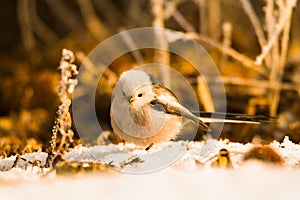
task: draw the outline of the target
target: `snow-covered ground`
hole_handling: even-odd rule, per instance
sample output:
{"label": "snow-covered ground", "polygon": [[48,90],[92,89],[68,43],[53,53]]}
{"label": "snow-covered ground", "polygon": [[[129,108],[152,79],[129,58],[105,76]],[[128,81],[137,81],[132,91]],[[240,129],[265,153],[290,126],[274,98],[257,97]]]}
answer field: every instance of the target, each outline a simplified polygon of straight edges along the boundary
{"label": "snow-covered ground", "polygon": [[[282,143],[274,142],[270,144],[285,160],[284,166],[274,166],[256,162],[242,163],[242,157],[245,152],[250,149],[253,145],[210,140],[206,142],[171,142],[153,146],[149,151],[136,149],[131,145],[114,145],[87,147],[79,146],[65,156],[69,161],[76,160],[95,161],[112,165],[122,171],[104,171],[76,174],[58,175],[54,172],[42,172],[35,167],[28,166],[24,171],[25,161],[19,160],[18,167],[5,171],[0,171],[0,199],[88,199],[92,198],[101,199],[184,199],[194,198],[202,199],[299,199],[300,171],[298,165],[300,158],[300,145],[293,143],[286,138]],[[234,169],[223,169],[210,167],[210,163],[215,159],[220,148],[229,149]],[[40,152],[21,156],[31,161],[38,159],[45,163],[46,154]],[[0,170],[9,169],[13,164],[15,157],[0,160]]]}

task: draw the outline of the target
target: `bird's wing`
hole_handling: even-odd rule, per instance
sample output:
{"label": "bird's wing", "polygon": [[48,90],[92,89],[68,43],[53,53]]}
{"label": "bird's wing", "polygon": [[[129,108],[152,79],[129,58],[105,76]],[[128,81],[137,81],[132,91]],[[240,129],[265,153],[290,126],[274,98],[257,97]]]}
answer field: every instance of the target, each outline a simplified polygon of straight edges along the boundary
{"label": "bird's wing", "polygon": [[165,101],[171,102],[175,102],[179,103],[179,101],[176,95],[169,89],[163,85],[159,83],[153,83],[152,85],[153,91],[157,98],[161,99]]}
{"label": "bird's wing", "polygon": [[173,92],[164,86],[158,83],[155,83],[153,89],[153,90],[156,95],[155,99],[151,103],[152,107],[157,110],[171,114],[173,114],[187,118],[191,120],[199,123],[204,130],[208,130],[210,128],[204,123],[245,123],[249,124],[272,123],[276,123],[276,117],[271,117],[258,115],[252,116],[254,115],[238,114],[233,113],[203,112],[191,112],[180,104],[177,97]]}
{"label": "bird's wing", "polygon": [[200,128],[205,131],[210,131],[209,127],[199,118],[193,114],[187,109],[180,104],[177,98],[173,92],[172,92],[167,88],[159,84],[154,84],[153,90],[155,94],[154,98],[150,103],[153,109],[164,112],[169,114],[181,116],[187,118],[200,124]]}

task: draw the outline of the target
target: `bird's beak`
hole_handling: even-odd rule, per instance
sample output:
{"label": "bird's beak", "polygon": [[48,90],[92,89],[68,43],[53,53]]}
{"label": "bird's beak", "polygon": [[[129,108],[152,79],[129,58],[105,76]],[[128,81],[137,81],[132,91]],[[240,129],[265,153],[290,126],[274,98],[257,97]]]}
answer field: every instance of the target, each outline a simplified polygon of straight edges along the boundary
{"label": "bird's beak", "polygon": [[128,98],[129,103],[132,103],[134,101],[134,97],[131,96],[129,97]]}

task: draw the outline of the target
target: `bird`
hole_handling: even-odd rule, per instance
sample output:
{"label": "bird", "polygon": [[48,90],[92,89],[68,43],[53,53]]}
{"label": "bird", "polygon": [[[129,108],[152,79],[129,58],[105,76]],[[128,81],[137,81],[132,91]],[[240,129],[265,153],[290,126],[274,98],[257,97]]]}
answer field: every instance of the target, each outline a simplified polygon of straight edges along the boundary
{"label": "bird", "polygon": [[211,163],[212,168],[213,167],[226,168],[233,168],[232,162],[231,161],[230,154],[228,150],[224,148],[223,148],[219,150],[218,155],[216,160]]}
{"label": "bird", "polygon": [[284,164],[284,158],[273,148],[269,145],[255,145],[246,152],[245,153],[243,156],[243,160],[244,162],[254,160],[264,162],[262,163],[277,165],[279,166]]}
{"label": "bird", "polygon": [[182,122],[183,118],[190,120],[198,124],[201,131],[211,132],[211,130],[206,123],[217,122],[246,123],[260,123],[258,121],[263,119],[249,120],[253,118],[242,115],[237,115],[237,121],[234,117],[234,115],[229,115],[229,119],[224,119],[225,114],[220,113],[220,119],[215,119],[210,117],[211,113],[200,112],[200,118],[180,104],[179,100],[173,92],[157,80],[153,75],[141,70],[132,69],[122,73],[114,88],[111,100],[110,116],[112,129],[115,137],[126,143],[132,143],[138,146],[147,147],[157,143],[169,141],[175,138],[181,133],[184,126]]}

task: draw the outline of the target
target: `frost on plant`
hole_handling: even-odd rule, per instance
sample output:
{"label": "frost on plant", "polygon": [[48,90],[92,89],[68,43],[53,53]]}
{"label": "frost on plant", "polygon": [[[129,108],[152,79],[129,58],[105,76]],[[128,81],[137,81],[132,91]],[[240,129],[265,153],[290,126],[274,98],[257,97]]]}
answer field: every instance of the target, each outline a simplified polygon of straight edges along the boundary
{"label": "frost on plant", "polygon": [[[58,68],[60,71],[60,82],[58,90],[58,95],[61,102],[56,113],[56,117],[55,124],[52,131],[52,138],[50,142],[50,146],[46,163],[46,167],[49,167],[52,160],[55,152],[59,154],[66,150],[71,142],[73,142],[73,136],[74,134],[71,128],[72,123],[70,111],[71,99],[71,95],[73,94],[75,86],[77,85],[77,81],[76,76],[78,73],[77,67],[74,63],[75,59],[74,54],[71,50],[63,49],[60,64]],[[58,132],[61,134],[61,141],[56,151],[56,141]]]}

